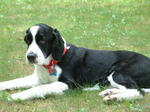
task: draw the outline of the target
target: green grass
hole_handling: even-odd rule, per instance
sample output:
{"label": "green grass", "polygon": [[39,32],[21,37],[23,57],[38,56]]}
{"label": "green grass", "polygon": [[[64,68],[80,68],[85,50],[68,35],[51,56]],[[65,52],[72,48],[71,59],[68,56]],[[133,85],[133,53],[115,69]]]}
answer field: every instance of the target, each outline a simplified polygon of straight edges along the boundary
{"label": "green grass", "polygon": [[[25,64],[25,58],[26,46],[23,41],[23,37],[26,29],[31,26],[38,23],[45,23],[50,25],[58,29],[61,33],[64,38],[70,43],[83,47],[95,49],[116,50],[120,49],[125,50],[135,51],[143,54],[150,57],[150,1],[148,0],[0,0],[0,81],[9,80],[14,78],[26,76],[28,73],[29,75],[34,68],[30,65]],[[22,102],[11,102],[6,100],[8,95],[21,90],[16,91],[0,92],[0,112],[68,112],[133,112],[150,112],[150,95],[146,95],[145,99],[133,101],[126,101],[117,103],[113,103],[110,105],[103,103],[102,98],[98,96],[99,91],[91,92],[83,92],[79,90],[69,91],[65,94],[61,96],[49,96],[46,100],[39,99]]]}

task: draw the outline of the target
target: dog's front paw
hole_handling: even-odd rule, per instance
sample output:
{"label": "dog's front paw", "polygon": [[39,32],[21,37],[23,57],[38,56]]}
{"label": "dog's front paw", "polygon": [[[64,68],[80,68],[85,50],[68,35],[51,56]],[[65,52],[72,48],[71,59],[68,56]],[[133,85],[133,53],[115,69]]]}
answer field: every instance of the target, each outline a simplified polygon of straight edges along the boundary
{"label": "dog's front paw", "polygon": [[8,98],[9,101],[13,100],[17,101],[20,100],[24,100],[23,96],[17,93],[15,94],[13,94],[9,97]]}
{"label": "dog's front paw", "polygon": [[43,98],[44,99],[45,98],[44,95],[40,94],[36,95],[34,95],[30,93],[29,94],[26,92],[19,92],[21,93],[16,93],[11,95],[10,98],[10,100],[21,101],[32,99],[37,98]]}

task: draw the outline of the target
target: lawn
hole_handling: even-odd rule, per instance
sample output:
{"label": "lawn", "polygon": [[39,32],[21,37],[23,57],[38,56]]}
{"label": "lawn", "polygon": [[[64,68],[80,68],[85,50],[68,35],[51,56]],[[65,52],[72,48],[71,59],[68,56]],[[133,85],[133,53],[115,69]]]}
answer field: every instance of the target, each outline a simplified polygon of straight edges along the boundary
{"label": "lawn", "polygon": [[[54,27],[58,29],[67,42],[79,46],[93,49],[118,50],[128,50],[138,52],[150,57],[150,0],[0,0],[0,81],[3,81],[25,76],[32,73],[33,67],[32,65],[27,65],[25,62],[25,54],[27,47],[23,40],[24,35],[26,29],[35,24],[40,23],[45,23]],[[98,96],[99,91],[88,92],[84,92],[79,90],[73,90],[67,91],[64,95],[60,96],[49,96],[46,100],[38,99],[23,102],[19,101],[17,102],[13,102],[7,101],[7,97],[11,94],[15,92],[19,92],[21,90],[17,90],[13,91],[0,92],[0,112],[133,112],[150,112],[150,95],[146,95],[143,100],[127,101],[113,103],[109,105],[104,103],[101,97]]]}

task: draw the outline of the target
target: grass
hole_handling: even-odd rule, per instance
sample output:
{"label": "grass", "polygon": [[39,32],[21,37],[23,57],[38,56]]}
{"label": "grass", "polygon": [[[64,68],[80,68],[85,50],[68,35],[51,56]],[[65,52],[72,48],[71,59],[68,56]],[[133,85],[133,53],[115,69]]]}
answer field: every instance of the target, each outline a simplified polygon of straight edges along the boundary
{"label": "grass", "polygon": [[[23,41],[23,37],[26,29],[31,26],[38,23],[45,23],[50,25],[58,29],[66,40],[70,43],[83,47],[95,49],[116,50],[120,49],[125,50],[135,51],[143,54],[150,57],[150,18],[150,0],[50,0],[52,1],[44,0],[1,0],[0,3],[0,71],[0,81],[9,80],[14,78],[26,76],[28,73],[29,75],[34,68],[30,65],[25,64],[25,56],[26,46]],[[119,102],[120,103],[113,103],[110,105],[103,103],[102,98],[98,96],[99,91],[91,92],[83,92],[79,90],[69,91],[65,94],[61,96],[50,96],[44,100],[41,99],[22,102],[13,102],[7,101],[7,96],[15,92],[19,92],[20,90],[16,91],[0,92],[0,112],[133,112],[150,112],[150,95],[146,95],[144,99],[140,100]]]}

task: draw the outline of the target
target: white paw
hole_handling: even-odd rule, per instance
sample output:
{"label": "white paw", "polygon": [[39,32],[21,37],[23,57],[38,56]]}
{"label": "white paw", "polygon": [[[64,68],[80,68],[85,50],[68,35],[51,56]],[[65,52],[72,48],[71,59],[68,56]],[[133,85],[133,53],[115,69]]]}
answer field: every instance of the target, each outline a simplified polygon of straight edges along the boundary
{"label": "white paw", "polygon": [[105,97],[105,96],[117,94],[123,92],[123,91],[119,89],[114,88],[112,89],[108,89],[103,91],[99,93],[99,96]]}
{"label": "white paw", "polygon": [[112,91],[108,91],[107,90],[100,92],[99,95],[100,96],[104,97],[112,94]]}
{"label": "white paw", "polygon": [[11,95],[10,99],[13,100],[21,100],[22,101],[36,98],[43,98],[44,100],[45,96],[42,94],[34,94],[34,96],[31,92],[31,94],[26,92],[19,92],[21,93],[16,93]]}
{"label": "white paw", "polygon": [[122,100],[120,96],[119,98],[117,95],[107,95],[109,96],[105,96],[103,99],[104,102],[117,101],[121,101]]}
{"label": "white paw", "polygon": [[23,100],[23,97],[20,95],[16,93],[17,94],[12,94],[8,100]]}

